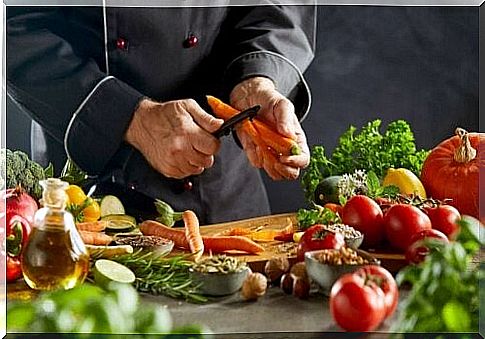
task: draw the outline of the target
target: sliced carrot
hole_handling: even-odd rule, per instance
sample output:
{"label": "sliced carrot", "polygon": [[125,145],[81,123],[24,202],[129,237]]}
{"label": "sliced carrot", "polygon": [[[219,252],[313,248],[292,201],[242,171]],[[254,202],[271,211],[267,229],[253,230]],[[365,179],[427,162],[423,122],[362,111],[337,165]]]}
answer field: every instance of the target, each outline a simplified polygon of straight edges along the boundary
{"label": "sliced carrot", "polygon": [[240,111],[225,103],[221,100],[215,97],[208,95],[207,96],[206,95],[207,101],[213,112],[216,116],[225,120],[227,120],[240,112]]}
{"label": "sliced carrot", "polygon": [[250,235],[253,231],[250,229],[240,227],[236,227],[225,231],[221,234],[228,236],[245,236]]}
{"label": "sliced carrot", "polygon": [[113,241],[112,237],[100,232],[84,231],[79,231],[81,238],[85,244],[92,245],[107,245]]}
{"label": "sliced carrot", "polygon": [[257,254],[264,251],[264,248],[253,241],[245,237],[241,236],[219,236],[215,237],[203,237],[204,244],[206,252],[220,253],[233,250],[242,251],[253,254]]}
{"label": "sliced carrot", "polygon": [[81,231],[85,231],[100,232],[104,231],[106,229],[108,222],[104,220],[100,221],[84,222],[78,223],[76,224],[76,228]]}
{"label": "sliced carrot", "polygon": [[170,228],[156,221],[150,220],[146,220],[141,223],[139,227],[141,232],[145,235],[153,235],[162,237],[174,241],[174,246],[178,248],[189,249],[189,242],[188,242],[184,231]]}
{"label": "sliced carrot", "polygon": [[199,225],[199,221],[195,213],[191,210],[187,210],[183,212],[182,216],[185,226],[185,232],[186,238],[188,242],[190,250],[194,255],[194,259],[197,260],[201,257],[204,251],[204,244],[202,238],[200,234]]}
{"label": "sliced carrot", "polygon": [[283,135],[279,133],[272,128],[264,122],[256,118],[252,122],[260,137],[268,146],[275,150],[278,154],[287,155],[297,155],[301,153],[301,150],[299,146],[294,140]]}

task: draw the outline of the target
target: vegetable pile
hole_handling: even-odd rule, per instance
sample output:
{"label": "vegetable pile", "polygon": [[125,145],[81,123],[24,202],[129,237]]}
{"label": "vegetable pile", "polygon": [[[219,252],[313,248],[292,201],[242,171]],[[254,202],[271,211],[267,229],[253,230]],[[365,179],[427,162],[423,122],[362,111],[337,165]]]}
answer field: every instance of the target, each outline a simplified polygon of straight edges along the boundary
{"label": "vegetable pile", "polygon": [[419,177],[424,160],[429,152],[424,150],[417,150],[414,140],[414,136],[408,123],[402,120],[391,122],[384,134],[380,133],[381,120],[375,120],[364,126],[359,133],[353,125],[339,138],[339,142],[332,155],[327,157],[323,146],[313,146],[309,167],[303,175],[301,181],[305,196],[309,202],[315,201],[314,195],[317,187],[324,178],[331,176],[352,173],[356,170],[374,171],[378,178],[383,178],[388,168],[407,168]]}

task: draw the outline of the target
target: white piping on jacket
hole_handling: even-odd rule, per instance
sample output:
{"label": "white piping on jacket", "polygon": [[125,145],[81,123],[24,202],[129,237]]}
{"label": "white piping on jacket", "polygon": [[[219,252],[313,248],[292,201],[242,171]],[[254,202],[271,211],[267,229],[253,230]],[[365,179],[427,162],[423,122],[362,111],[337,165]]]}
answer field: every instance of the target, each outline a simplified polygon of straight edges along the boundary
{"label": "white piping on jacket", "polygon": [[113,76],[107,76],[98,82],[96,85],[81,103],[73,114],[71,119],[66,130],[64,137],[64,148],[67,155],[72,161],[74,161],[70,155],[67,145],[68,135],[69,137],[70,130],[73,124],[79,113],[97,90],[103,83],[111,79],[112,79],[116,78]]}
{"label": "white piping on jacket", "polygon": [[103,0],[103,16],[104,36],[104,40],[105,58],[105,62],[106,74],[109,75],[110,73],[109,68],[108,49],[108,38],[107,19],[107,13],[106,15],[107,9],[106,0]]}

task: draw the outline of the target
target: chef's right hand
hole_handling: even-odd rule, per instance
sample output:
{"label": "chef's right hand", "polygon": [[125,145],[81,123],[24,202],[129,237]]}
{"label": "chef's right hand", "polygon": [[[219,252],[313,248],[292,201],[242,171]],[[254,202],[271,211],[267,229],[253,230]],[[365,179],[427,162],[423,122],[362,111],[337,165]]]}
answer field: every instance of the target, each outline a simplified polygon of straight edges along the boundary
{"label": "chef's right hand", "polygon": [[212,166],[214,162],[214,157],[220,146],[220,141],[212,135],[222,124],[224,120],[215,118],[206,112],[193,99],[186,99],[159,103],[143,98],[134,114],[125,136],[126,141],[140,151],[152,167],[165,176],[179,179],[202,173],[204,169]]}

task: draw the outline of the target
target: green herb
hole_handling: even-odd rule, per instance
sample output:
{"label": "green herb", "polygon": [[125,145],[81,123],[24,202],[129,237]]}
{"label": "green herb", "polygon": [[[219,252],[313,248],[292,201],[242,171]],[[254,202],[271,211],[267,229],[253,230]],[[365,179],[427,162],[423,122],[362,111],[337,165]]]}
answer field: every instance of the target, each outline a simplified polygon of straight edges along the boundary
{"label": "green herb", "polygon": [[315,209],[306,210],[308,209],[299,209],[297,213],[298,230],[302,231],[316,224],[322,224],[326,225],[330,224],[341,223],[341,219],[339,215],[331,210],[323,207],[319,205],[314,204]]}
{"label": "green herb", "polygon": [[158,255],[154,255],[149,252],[145,253],[140,250],[130,254],[126,254],[114,257],[109,259],[124,265],[133,271],[136,277],[135,286],[138,291],[157,295],[161,294],[170,297],[180,299],[184,299],[191,302],[200,303],[206,302],[208,300],[197,293],[199,286],[194,283],[190,276],[189,269],[193,263],[187,260],[182,256],[166,257]]}
{"label": "green herb", "polygon": [[398,168],[406,168],[419,176],[424,161],[429,152],[424,150],[416,150],[414,136],[408,123],[403,120],[394,121],[389,124],[385,133],[380,133],[381,120],[374,120],[362,128],[360,132],[353,126],[340,136],[338,144],[331,156],[327,157],[324,147],[318,145],[313,147],[309,166],[302,177],[301,183],[308,201],[313,201],[314,191],[321,180],[332,175],[341,175],[359,170],[373,171],[379,179],[384,176],[387,169],[391,167]]}
{"label": "green herb", "polygon": [[171,227],[174,225],[176,221],[182,220],[182,212],[175,212],[171,206],[167,203],[161,200],[157,199],[156,199],[154,203],[157,211],[160,215],[155,219],[166,226]]}
{"label": "green herb", "polygon": [[479,320],[479,284],[485,283],[485,267],[483,262],[477,267],[473,267],[472,260],[483,245],[478,233],[481,227],[478,221],[467,216],[460,221],[461,230],[457,241],[447,244],[431,239],[426,242],[427,247],[432,251],[419,266],[409,266],[400,272],[397,277],[398,284],[408,282],[412,284],[412,289],[407,298],[403,301],[399,319],[395,323],[393,331],[404,332],[478,332]]}
{"label": "green herb", "polygon": [[367,174],[366,187],[367,185],[367,191],[366,195],[372,198],[383,197],[395,198],[399,193],[400,191],[398,187],[393,185],[385,186],[381,186],[379,179],[373,171],[369,171]]}
{"label": "green herb", "polygon": [[68,182],[70,184],[81,186],[86,183],[88,177],[87,173],[82,170],[69,158],[67,158],[67,159],[60,176],[61,180]]}
{"label": "green herb", "polygon": [[132,333],[158,333],[162,334],[175,333],[181,333],[186,330],[201,335],[202,329],[196,326],[187,327],[183,329],[171,329],[172,319],[167,308],[161,305],[140,302],[138,294],[131,285],[123,284],[109,284],[107,290],[88,284],[84,284],[71,290],[61,290],[41,293],[34,301],[9,301],[7,312],[7,327],[9,332],[68,333],[73,337],[91,337],[90,333],[108,334],[113,333],[127,334]]}

